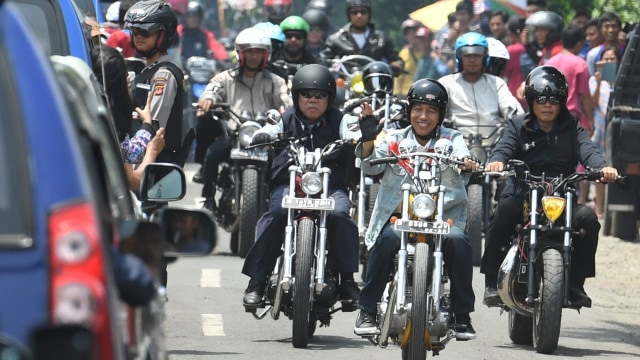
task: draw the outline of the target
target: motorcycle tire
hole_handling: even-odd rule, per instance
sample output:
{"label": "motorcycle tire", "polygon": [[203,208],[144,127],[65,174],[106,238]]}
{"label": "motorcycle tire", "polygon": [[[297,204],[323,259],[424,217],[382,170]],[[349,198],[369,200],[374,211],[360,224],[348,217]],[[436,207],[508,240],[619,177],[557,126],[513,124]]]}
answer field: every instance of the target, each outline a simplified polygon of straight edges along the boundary
{"label": "motorcycle tire", "polygon": [[304,218],[298,221],[297,230],[295,265],[295,277],[293,286],[292,343],[295,348],[304,348],[308,345],[312,305],[312,291],[311,280],[313,276],[314,266],[313,262],[315,231],[315,225],[313,220],[308,218]]}
{"label": "motorcycle tire", "polygon": [[430,317],[428,313],[429,309],[428,303],[429,283],[428,275],[430,263],[429,252],[429,246],[425,243],[418,243],[416,246],[413,265],[412,300],[410,318],[410,330],[408,348],[408,360],[424,360],[426,356],[425,334],[427,330],[427,319]]}
{"label": "motorcycle tire", "polygon": [[533,310],[533,346],[537,353],[550,354],[554,352],[557,347],[560,333],[561,320],[563,304],[563,282],[564,278],[562,253],[556,249],[549,248],[544,250],[538,260],[539,265],[537,269],[538,293],[539,301],[535,302]]}
{"label": "motorcycle tire", "polygon": [[240,200],[238,217],[239,223],[239,237],[238,256],[244,259],[255,241],[256,224],[260,215],[259,212],[260,207],[259,200],[259,177],[258,170],[254,168],[245,168],[242,173],[242,188]]}
{"label": "motorcycle tire", "polygon": [[483,201],[483,189],[482,185],[476,184],[472,184],[467,187],[468,200],[467,205],[468,206],[466,230],[472,249],[472,260],[474,266],[479,266],[481,262],[483,249]]}
{"label": "motorcycle tire", "polygon": [[529,317],[519,314],[514,310],[510,310],[509,315],[508,330],[510,339],[514,344],[521,345],[533,345],[533,319]]}

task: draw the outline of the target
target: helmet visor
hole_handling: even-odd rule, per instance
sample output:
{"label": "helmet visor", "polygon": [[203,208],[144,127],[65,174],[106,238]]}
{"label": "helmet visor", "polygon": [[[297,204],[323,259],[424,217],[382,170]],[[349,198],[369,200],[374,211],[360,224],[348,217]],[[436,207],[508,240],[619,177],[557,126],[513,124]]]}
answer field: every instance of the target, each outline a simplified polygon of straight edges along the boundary
{"label": "helmet visor", "polygon": [[462,47],[458,50],[459,56],[472,55],[470,54],[479,55],[484,55],[487,50],[485,47],[478,45],[474,45],[470,46],[464,46]]}
{"label": "helmet visor", "polygon": [[389,93],[393,90],[392,85],[394,80],[387,74],[374,74],[376,73],[370,75],[364,80],[365,90],[367,93],[382,92]]}

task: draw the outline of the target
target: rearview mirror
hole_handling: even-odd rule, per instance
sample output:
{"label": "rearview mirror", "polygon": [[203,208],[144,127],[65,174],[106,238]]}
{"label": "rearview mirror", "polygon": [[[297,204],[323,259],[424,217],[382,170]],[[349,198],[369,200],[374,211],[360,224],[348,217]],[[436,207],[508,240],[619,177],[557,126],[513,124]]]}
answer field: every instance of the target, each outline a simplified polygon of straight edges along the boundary
{"label": "rearview mirror", "polygon": [[163,210],[160,216],[160,221],[163,228],[167,242],[164,253],[165,256],[198,256],[207,255],[211,253],[215,247],[217,240],[217,230],[214,222],[209,212],[203,209],[187,208],[177,208],[171,207]]}
{"label": "rearview mirror", "polygon": [[141,201],[150,201],[163,202],[180,200],[186,195],[186,179],[183,171],[178,165],[167,163],[152,163],[145,167],[141,183],[140,194]]}

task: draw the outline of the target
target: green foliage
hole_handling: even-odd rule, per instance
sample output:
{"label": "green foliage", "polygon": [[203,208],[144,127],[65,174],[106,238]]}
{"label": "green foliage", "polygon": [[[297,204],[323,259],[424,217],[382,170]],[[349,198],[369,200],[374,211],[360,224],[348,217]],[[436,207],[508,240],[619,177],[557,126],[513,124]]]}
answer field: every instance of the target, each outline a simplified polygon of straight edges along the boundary
{"label": "green foliage", "polygon": [[595,0],[596,5],[593,16],[598,16],[602,13],[607,12],[612,12],[618,15],[621,19],[623,23],[636,23],[640,21],[640,3],[636,0]]}

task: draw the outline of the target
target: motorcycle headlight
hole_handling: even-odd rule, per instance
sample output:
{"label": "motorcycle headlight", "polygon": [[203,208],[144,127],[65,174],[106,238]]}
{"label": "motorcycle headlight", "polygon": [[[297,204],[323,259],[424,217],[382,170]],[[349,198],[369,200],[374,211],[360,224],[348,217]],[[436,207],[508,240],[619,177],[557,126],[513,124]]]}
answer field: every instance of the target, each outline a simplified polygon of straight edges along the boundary
{"label": "motorcycle headlight", "polygon": [[251,141],[252,138],[255,132],[261,128],[256,124],[257,125],[249,124],[247,125],[243,124],[238,131],[238,140],[241,147],[244,148],[250,145]]}
{"label": "motorcycle headlight", "polygon": [[418,194],[413,200],[412,204],[413,214],[420,218],[427,218],[431,216],[434,212],[436,207],[436,203],[433,198],[429,195],[425,194]]}
{"label": "motorcycle headlight", "polygon": [[354,92],[358,94],[363,94],[365,89],[363,78],[363,74],[361,71],[357,71],[355,72],[354,72],[351,78],[351,87]]}
{"label": "motorcycle headlight", "polygon": [[541,200],[544,212],[546,216],[551,222],[555,222],[562,214],[565,208],[566,201],[563,197],[544,196]]}
{"label": "motorcycle headlight", "polygon": [[314,172],[309,172],[304,174],[301,178],[301,182],[300,184],[303,191],[308,195],[314,195],[319,193],[322,189],[322,180],[319,174]]}

